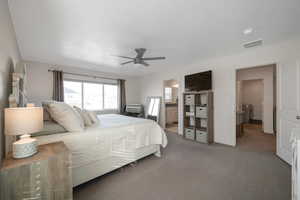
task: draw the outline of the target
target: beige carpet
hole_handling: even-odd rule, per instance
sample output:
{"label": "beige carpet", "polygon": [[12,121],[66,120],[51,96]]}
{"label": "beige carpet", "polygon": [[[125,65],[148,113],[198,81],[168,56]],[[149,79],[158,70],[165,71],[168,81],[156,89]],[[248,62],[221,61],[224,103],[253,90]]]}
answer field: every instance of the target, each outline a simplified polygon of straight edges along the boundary
{"label": "beige carpet", "polygon": [[176,124],[166,127],[166,131],[173,133],[178,133],[178,124]]}
{"label": "beige carpet", "polygon": [[262,129],[262,125],[250,124],[245,124],[244,127],[244,134],[242,137],[238,138],[237,143],[238,147],[243,150],[256,151],[272,152],[276,153],[276,137],[272,134],[263,133]]}
{"label": "beige carpet", "polygon": [[[77,200],[289,200],[291,197],[291,170],[289,165],[277,158],[273,152],[266,148],[265,143],[255,140],[261,138],[249,132],[240,140],[237,148],[229,147],[217,144],[211,145],[200,144],[182,139],[181,137],[175,134],[168,133],[169,145],[164,151],[161,158],[150,156],[138,162],[135,167],[129,166],[93,180],[74,189],[74,199]],[[247,144],[246,137],[250,138]]]}

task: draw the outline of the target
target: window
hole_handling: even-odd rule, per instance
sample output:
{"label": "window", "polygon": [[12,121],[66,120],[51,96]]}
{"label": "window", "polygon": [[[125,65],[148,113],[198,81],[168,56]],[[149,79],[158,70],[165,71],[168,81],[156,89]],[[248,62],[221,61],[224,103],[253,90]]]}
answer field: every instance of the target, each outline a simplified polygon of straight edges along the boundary
{"label": "window", "polygon": [[102,84],[88,83],[83,83],[83,87],[84,95],[83,94],[84,100],[84,105],[83,107],[88,110],[102,110],[103,108],[103,97],[102,99],[103,93],[103,89]]}
{"label": "window", "polygon": [[172,102],[172,88],[170,87],[165,87],[165,102]]}
{"label": "window", "polygon": [[82,86],[81,82],[78,82],[64,81],[64,94],[65,102],[66,102],[72,106],[76,106],[82,108]]}
{"label": "window", "polygon": [[104,108],[107,109],[116,109],[118,106],[118,89],[117,85],[104,85]]}
{"label": "window", "polygon": [[73,106],[77,106],[84,109],[91,110],[98,110],[109,109],[111,110],[118,109],[118,85],[108,84],[94,83],[78,81],[72,81],[64,80],[64,88],[65,102]]}

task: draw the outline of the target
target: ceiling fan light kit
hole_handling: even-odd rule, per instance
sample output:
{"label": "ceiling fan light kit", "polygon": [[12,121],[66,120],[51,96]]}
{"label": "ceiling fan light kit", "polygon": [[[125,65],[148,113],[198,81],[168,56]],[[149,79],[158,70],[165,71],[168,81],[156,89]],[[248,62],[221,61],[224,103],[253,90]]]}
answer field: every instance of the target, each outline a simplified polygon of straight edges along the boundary
{"label": "ceiling fan light kit", "polygon": [[164,57],[143,57],[145,53],[146,49],[144,48],[136,48],[135,50],[137,54],[136,57],[132,58],[132,57],[123,56],[119,56],[117,57],[128,59],[130,59],[130,61],[124,62],[120,64],[123,65],[128,64],[130,63],[142,65],[146,66],[150,66],[149,65],[147,62],[144,61],[158,60],[162,60],[166,58]]}

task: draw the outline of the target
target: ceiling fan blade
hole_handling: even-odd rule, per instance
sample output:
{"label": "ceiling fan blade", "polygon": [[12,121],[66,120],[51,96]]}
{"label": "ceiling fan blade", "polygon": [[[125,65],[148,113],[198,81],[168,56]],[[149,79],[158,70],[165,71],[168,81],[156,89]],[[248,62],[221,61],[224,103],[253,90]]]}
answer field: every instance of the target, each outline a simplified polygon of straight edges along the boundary
{"label": "ceiling fan blade", "polygon": [[129,61],[127,62],[121,63],[121,65],[130,64],[128,63],[133,63],[135,61]]}
{"label": "ceiling fan blade", "polygon": [[129,59],[135,59],[130,57],[124,56],[122,56],[116,55],[117,57]]}
{"label": "ceiling fan blade", "polygon": [[149,66],[149,64],[143,61],[139,64],[141,64],[145,66]]}
{"label": "ceiling fan blade", "polygon": [[147,58],[141,58],[144,60],[159,60],[166,59],[166,57],[151,57]]}
{"label": "ceiling fan blade", "polygon": [[137,54],[136,58],[142,58],[146,50],[145,48],[139,48],[135,49],[135,50]]}

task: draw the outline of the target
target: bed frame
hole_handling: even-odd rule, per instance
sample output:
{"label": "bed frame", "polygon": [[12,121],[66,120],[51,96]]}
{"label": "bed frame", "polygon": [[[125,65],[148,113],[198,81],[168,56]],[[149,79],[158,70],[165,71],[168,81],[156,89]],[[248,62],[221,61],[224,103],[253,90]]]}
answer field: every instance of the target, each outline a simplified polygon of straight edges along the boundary
{"label": "bed frame", "polygon": [[129,153],[130,157],[130,159],[126,160],[124,159],[120,160],[120,157],[108,157],[105,161],[103,160],[94,162],[80,167],[74,168],[72,168],[72,177],[73,187],[77,186],[81,184],[108,173],[134,162],[149,155],[154,154],[159,157],[160,157],[160,145],[151,145],[149,146],[143,147],[137,150],[133,153]]}

